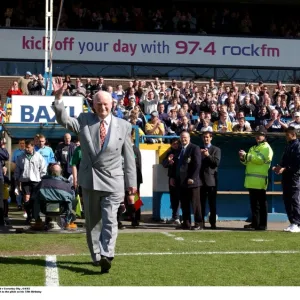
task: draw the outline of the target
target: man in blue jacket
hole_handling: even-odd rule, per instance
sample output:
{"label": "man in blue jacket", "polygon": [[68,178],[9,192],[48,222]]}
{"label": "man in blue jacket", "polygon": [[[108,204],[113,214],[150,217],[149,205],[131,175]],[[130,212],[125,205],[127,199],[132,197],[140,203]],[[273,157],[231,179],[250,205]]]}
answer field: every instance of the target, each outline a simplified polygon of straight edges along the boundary
{"label": "man in blue jacket", "polygon": [[289,220],[290,224],[284,231],[289,232],[300,232],[300,227],[299,229],[300,221],[300,143],[297,138],[296,131],[294,127],[289,127],[285,130],[287,145],[284,151],[280,164],[273,168],[276,174],[282,174],[282,182],[283,198],[287,215]]}

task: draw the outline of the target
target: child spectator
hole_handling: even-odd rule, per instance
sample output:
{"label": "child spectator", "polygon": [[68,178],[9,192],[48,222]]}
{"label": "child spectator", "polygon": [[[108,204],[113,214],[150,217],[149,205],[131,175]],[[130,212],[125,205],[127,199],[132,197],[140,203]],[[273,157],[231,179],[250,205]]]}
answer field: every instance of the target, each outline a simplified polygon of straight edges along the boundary
{"label": "child spectator", "polygon": [[201,132],[207,132],[205,131],[212,132],[213,130],[211,125],[210,127],[210,120],[208,119],[204,119],[203,121],[203,125],[201,129]]}

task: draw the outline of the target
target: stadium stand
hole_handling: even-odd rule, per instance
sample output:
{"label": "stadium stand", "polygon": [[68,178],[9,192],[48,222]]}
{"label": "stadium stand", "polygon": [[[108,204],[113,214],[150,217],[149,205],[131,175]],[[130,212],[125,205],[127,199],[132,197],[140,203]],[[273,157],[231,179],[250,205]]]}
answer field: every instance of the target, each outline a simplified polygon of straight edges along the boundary
{"label": "stadium stand", "polygon": [[[300,38],[300,26],[296,10],[282,3],[278,5],[272,5],[272,11],[270,15],[270,5],[261,2],[258,14],[255,1],[248,3],[223,3],[207,2],[183,1],[165,5],[157,1],[151,2],[151,4],[136,4],[131,1],[125,3],[119,2],[114,2],[114,6],[109,2],[87,0],[89,1],[65,1],[59,29],[94,30],[114,31],[167,32],[232,35]],[[10,1],[9,5],[5,2],[0,3],[0,25],[6,27],[28,27],[33,28],[44,27],[45,6],[43,0],[31,0],[27,1]],[[56,24],[59,8],[59,1],[54,1],[54,24]]]}

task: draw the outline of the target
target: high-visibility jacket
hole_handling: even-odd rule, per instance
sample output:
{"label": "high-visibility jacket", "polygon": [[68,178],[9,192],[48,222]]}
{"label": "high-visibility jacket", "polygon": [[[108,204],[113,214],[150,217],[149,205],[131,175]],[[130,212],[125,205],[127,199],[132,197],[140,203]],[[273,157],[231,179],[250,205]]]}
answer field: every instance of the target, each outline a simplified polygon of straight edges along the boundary
{"label": "high-visibility jacket", "polygon": [[244,184],[245,188],[260,189],[267,189],[268,183],[268,171],[270,167],[273,156],[273,150],[267,142],[262,142],[250,148],[249,152],[245,155],[244,160],[240,160],[242,164],[246,165],[245,176],[245,180]]}

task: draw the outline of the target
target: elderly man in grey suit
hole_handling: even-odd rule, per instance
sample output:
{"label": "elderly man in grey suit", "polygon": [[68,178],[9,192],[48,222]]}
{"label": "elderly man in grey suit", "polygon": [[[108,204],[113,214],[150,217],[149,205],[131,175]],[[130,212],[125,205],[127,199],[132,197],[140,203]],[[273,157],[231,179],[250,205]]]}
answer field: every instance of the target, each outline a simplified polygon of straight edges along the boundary
{"label": "elderly man in grey suit", "polygon": [[[123,120],[115,117],[111,114],[112,104],[112,98],[110,94],[104,91],[100,91],[95,94],[93,100],[93,105],[95,113],[82,113],[76,118],[69,117],[62,101],[62,97],[64,90],[63,82],[61,78],[56,78],[53,83],[55,98],[53,106],[57,121],[61,125],[79,135],[81,143],[82,157],[78,178],[78,183],[82,188],[85,210],[87,243],[91,254],[94,265],[101,265],[101,273],[107,273],[111,267],[111,262],[114,256],[115,247],[118,229],[117,217],[117,213],[120,203],[123,201],[125,188],[128,190],[129,194],[135,194],[137,182],[136,176],[135,157],[132,149],[131,136],[131,124]],[[124,172],[122,168],[122,155],[124,158]]]}

